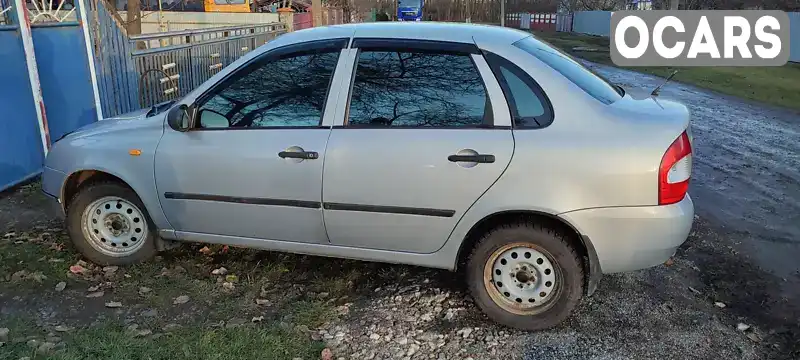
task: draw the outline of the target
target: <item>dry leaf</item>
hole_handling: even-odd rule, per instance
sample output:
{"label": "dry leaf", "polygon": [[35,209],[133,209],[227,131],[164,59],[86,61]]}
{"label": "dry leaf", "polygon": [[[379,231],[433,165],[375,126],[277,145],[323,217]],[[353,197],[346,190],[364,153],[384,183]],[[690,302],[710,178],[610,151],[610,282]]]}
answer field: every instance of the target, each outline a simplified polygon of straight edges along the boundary
{"label": "dry leaf", "polygon": [[273,303],[269,300],[265,299],[256,299],[255,301],[257,305],[267,306],[271,306],[272,304]]}
{"label": "dry leaf", "polygon": [[72,265],[74,266],[70,266],[69,270],[74,274],[83,274],[86,270],[83,266],[79,265]]}
{"label": "dry leaf", "polygon": [[333,358],[333,354],[331,350],[329,348],[325,348],[321,353],[321,360],[332,360]]}
{"label": "dry leaf", "polygon": [[212,271],[212,275],[225,275],[229,272],[228,271],[225,267],[221,267],[217,269],[215,269]]}
{"label": "dry leaf", "polygon": [[97,292],[93,292],[86,295],[87,298],[96,298],[101,297],[105,294],[104,293],[103,291],[95,291]]}
{"label": "dry leaf", "polygon": [[199,250],[199,252],[207,256],[209,256],[214,253],[213,252],[211,249],[206,246],[205,246]]}
{"label": "dry leaf", "polygon": [[260,322],[264,320],[264,316],[255,316],[257,317],[253,317],[251,321],[254,322]]}
{"label": "dry leaf", "polygon": [[63,291],[66,287],[66,282],[62,282],[64,281],[60,282],[55,286],[55,290],[59,292]]}

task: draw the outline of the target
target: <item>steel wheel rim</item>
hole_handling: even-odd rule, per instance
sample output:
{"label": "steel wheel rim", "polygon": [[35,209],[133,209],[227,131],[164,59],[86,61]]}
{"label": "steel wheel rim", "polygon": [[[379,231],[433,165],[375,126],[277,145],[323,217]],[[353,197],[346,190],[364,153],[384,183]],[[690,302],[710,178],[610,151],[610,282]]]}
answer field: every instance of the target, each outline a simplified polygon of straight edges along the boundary
{"label": "steel wheel rim", "polygon": [[115,257],[125,257],[137,252],[144,244],[148,231],[148,226],[143,213],[137,206],[122,198],[113,196],[107,196],[96,200],[87,206],[82,215],[82,229],[84,236],[93,248],[105,255]]}
{"label": "steel wheel rim", "polygon": [[563,278],[560,268],[552,255],[545,250],[533,244],[527,243],[512,243],[503,246],[494,251],[487,261],[484,268],[484,285],[494,303],[506,311],[519,315],[533,315],[541,313],[552,307],[558,298],[563,287]]}

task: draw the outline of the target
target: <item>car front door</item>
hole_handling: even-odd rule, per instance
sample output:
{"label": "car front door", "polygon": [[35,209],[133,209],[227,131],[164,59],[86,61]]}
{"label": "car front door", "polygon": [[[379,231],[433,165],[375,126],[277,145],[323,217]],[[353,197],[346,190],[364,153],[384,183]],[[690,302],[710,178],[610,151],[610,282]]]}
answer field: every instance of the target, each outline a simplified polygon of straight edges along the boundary
{"label": "car front door", "polygon": [[[178,237],[189,239],[200,236],[207,241],[235,242],[231,238],[263,239],[315,243],[327,243],[321,212],[321,181],[326,143],[330,132],[332,111],[327,117],[326,104],[329,97],[329,86],[347,39],[293,45],[268,52],[232,73],[194,101],[195,126],[187,132],[180,132],[167,128],[156,153],[155,168],[157,187],[166,217],[177,232]],[[335,91],[330,91],[331,98],[336,98]]]}
{"label": "car front door", "polygon": [[323,207],[326,230],[332,245],[421,253],[435,252],[442,246],[463,214],[501,175],[512,157],[514,145],[509,112],[500,88],[487,64],[474,45],[402,40],[356,39],[348,53],[355,65],[350,93],[341,95],[350,102],[338,114],[328,143],[323,180]]}

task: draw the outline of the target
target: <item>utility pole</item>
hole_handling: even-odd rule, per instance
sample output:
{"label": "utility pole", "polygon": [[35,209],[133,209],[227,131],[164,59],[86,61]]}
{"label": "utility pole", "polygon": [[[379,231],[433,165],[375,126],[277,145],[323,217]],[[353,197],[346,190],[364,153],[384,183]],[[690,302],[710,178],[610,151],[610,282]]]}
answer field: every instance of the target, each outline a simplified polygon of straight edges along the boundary
{"label": "utility pole", "polygon": [[505,0],[500,0],[501,4],[501,26],[504,27],[505,25]]}
{"label": "utility pole", "polygon": [[316,27],[322,26],[322,13],[323,9],[322,8],[322,4],[321,0],[312,0],[312,18],[313,26]]}
{"label": "utility pole", "polygon": [[142,27],[141,26],[141,4],[140,0],[128,0],[128,6],[126,19],[127,27],[127,35],[134,35],[141,34]]}

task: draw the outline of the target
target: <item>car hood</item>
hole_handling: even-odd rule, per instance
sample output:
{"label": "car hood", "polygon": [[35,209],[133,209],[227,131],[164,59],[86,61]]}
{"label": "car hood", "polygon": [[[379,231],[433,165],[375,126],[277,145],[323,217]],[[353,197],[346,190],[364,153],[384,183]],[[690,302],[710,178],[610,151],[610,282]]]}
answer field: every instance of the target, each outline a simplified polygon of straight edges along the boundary
{"label": "car hood", "polygon": [[141,109],[113,117],[91,123],[63,136],[62,139],[73,138],[77,138],[106,133],[152,126],[159,123],[163,123],[164,117],[159,115],[146,117],[150,109]]}

